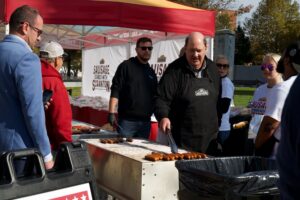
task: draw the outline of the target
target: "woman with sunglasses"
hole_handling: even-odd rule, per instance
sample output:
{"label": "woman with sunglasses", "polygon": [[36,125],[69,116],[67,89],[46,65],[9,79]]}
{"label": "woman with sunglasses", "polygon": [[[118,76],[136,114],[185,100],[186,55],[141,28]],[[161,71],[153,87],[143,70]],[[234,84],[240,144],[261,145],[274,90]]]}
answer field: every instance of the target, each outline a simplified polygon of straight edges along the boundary
{"label": "woman with sunglasses", "polygon": [[265,79],[266,79],[266,83],[258,87],[255,92],[251,102],[250,101],[249,107],[251,108],[251,112],[252,116],[250,123],[249,128],[248,138],[251,139],[255,140],[256,137],[262,120],[265,112],[266,106],[267,96],[269,92],[273,87],[275,85],[283,81],[282,76],[281,74],[276,71],[277,66],[278,62],[280,59],[280,55],[273,53],[269,53],[264,56],[263,61],[261,66],[261,70]]}
{"label": "woman with sunglasses", "polygon": [[[260,156],[267,157],[275,159],[277,152],[278,147],[281,142],[281,134],[282,136],[281,130],[282,112],[287,95],[294,82],[300,71],[299,59],[300,49],[300,42],[292,42],[285,50],[281,58],[278,62],[276,71],[283,74],[284,82],[275,85],[268,95],[265,113],[258,132],[255,142],[255,155]],[[286,155],[283,156],[287,157]]]}
{"label": "woman with sunglasses", "polygon": [[222,145],[222,150],[224,153],[224,145],[230,134],[230,128],[231,128],[229,120],[230,116],[230,107],[233,103],[234,90],[234,86],[231,80],[227,77],[229,73],[229,62],[227,58],[223,55],[219,55],[216,60],[216,64],[218,69],[218,72],[221,78],[222,87],[222,91],[220,103],[220,111],[222,114],[221,122],[217,138],[217,142]]}

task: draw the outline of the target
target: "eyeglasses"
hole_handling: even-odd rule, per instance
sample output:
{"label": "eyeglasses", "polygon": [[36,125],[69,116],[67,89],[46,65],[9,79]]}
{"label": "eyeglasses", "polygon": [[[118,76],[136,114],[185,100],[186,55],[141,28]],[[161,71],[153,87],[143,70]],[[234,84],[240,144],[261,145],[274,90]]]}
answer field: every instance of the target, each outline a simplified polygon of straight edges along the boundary
{"label": "eyeglasses", "polygon": [[143,51],[147,51],[145,50],[149,49],[147,50],[152,51],[153,49],[153,47],[151,46],[146,47],[148,46],[140,46],[139,49],[140,47]]}
{"label": "eyeglasses", "polygon": [[21,22],[20,24],[28,23],[29,27],[35,31],[36,33],[37,31],[37,36],[39,37],[43,32],[43,31],[33,26],[28,22]]}
{"label": "eyeglasses", "polygon": [[261,70],[264,71],[266,69],[270,70],[268,71],[273,71],[274,69],[273,65],[269,64],[268,65],[266,64],[262,65],[261,66]]}
{"label": "eyeglasses", "polygon": [[229,66],[229,64],[224,64],[218,63],[216,64],[218,68],[228,68]]}
{"label": "eyeglasses", "polygon": [[43,32],[43,31],[33,26],[29,23],[29,25],[33,30],[37,32],[37,36],[39,37]]}

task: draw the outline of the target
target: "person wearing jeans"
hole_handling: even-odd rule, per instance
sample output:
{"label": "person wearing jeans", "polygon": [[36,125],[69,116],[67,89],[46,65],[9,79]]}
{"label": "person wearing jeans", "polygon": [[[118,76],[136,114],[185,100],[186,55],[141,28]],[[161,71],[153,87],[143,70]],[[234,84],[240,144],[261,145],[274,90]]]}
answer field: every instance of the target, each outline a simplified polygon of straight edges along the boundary
{"label": "person wearing jeans", "polygon": [[[144,37],[137,39],[136,48],[137,56],[124,61],[119,66],[112,80],[111,93],[109,104],[109,110],[108,121],[112,126],[116,126],[119,134],[124,137],[139,137],[147,139],[149,138],[151,125],[150,120],[154,110],[154,97],[157,87],[157,78],[155,72],[150,66],[148,62],[151,56],[152,50],[153,48],[151,39]],[[115,115],[117,105],[118,107],[118,121],[117,123]]]}

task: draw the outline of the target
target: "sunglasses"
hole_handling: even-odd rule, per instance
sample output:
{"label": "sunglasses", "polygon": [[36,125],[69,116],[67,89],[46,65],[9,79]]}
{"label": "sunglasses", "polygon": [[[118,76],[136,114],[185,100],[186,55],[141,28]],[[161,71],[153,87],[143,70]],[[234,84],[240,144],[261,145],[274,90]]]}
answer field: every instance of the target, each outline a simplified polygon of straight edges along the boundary
{"label": "sunglasses", "polygon": [[153,49],[153,47],[151,46],[146,47],[148,46],[140,46],[139,49],[140,47],[143,51],[147,51],[145,50],[149,49],[147,50],[152,51]]}
{"label": "sunglasses", "polygon": [[266,69],[270,70],[268,71],[273,71],[274,69],[273,65],[269,64],[268,65],[266,64],[262,65],[261,66],[261,70],[264,71]]}
{"label": "sunglasses", "polygon": [[228,68],[229,66],[229,64],[224,64],[218,63],[216,64],[218,68]]}

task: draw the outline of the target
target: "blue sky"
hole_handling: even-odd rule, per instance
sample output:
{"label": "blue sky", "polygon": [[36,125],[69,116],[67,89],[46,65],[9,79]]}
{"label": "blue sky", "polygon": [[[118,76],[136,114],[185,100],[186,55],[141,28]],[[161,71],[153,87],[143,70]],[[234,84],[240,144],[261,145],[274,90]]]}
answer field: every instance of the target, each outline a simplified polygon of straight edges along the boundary
{"label": "blue sky", "polygon": [[236,0],[236,3],[232,6],[235,8],[237,8],[242,5],[245,6],[249,5],[249,4],[253,5],[253,8],[252,8],[250,13],[247,13],[242,15],[238,17],[238,22],[242,22],[246,19],[244,18],[250,18],[253,12],[254,12],[258,5],[261,0],[250,0],[252,1],[246,0]]}

